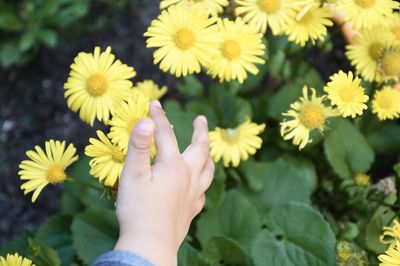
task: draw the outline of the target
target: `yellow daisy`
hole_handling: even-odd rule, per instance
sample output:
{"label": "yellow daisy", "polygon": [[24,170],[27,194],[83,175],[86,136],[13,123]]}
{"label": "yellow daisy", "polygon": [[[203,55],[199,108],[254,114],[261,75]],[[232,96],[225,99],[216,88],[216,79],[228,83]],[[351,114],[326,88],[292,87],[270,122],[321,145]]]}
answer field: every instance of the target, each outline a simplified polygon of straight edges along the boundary
{"label": "yellow daisy", "polygon": [[311,96],[310,98],[307,86],[303,86],[303,96],[297,101],[290,105],[290,110],[282,115],[290,117],[292,118],[288,121],[285,120],[279,124],[282,126],[280,132],[285,140],[293,139],[292,143],[299,146],[299,150],[303,149],[307,144],[312,142],[309,136],[310,132],[317,129],[322,133],[326,123],[327,118],[331,117],[338,116],[339,112],[335,109],[325,106],[324,102],[327,96],[317,97],[315,89],[311,88]]}
{"label": "yellow daisy", "polygon": [[67,81],[64,85],[65,92],[65,96],[69,108],[75,112],[79,112],[80,118],[85,122],[93,125],[95,118],[102,122],[107,123],[111,114],[114,112],[115,108],[123,98],[129,94],[132,83],[129,79],[137,75],[133,68],[121,63],[119,60],[114,61],[116,57],[111,53],[111,49],[109,46],[105,52],[101,52],[99,47],[96,47],[93,54],[81,52],[75,57],[74,62],[71,66],[71,70]]}
{"label": "yellow daisy", "polygon": [[8,253],[6,257],[0,256],[0,266],[35,266],[32,261],[19,255],[20,254],[16,253],[12,255]]}
{"label": "yellow daisy", "polygon": [[298,7],[300,1],[292,0],[236,0],[235,2],[237,6],[234,13],[238,16],[242,16],[244,21],[252,25],[256,26],[259,32],[265,33],[267,29],[267,26],[271,28],[273,34],[275,35],[280,34],[283,29],[292,21],[296,13],[294,8]]}
{"label": "yellow daisy", "polygon": [[223,12],[223,7],[225,7],[229,5],[229,1],[227,0],[161,0],[160,4],[160,8],[163,9],[175,4],[182,3],[184,3],[190,5],[198,4],[202,6],[203,8],[209,12],[214,15],[216,15],[219,13]]}
{"label": "yellow daisy", "polygon": [[246,121],[235,128],[229,128],[225,129],[217,127],[215,130],[209,133],[210,139],[210,154],[214,161],[218,162],[222,157],[224,166],[227,167],[231,164],[233,167],[237,167],[242,159],[244,161],[249,158],[249,154],[253,156],[260,147],[261,149],[262,139],[258,135],[263,132],[265,128],[265,124],[257,124],[249,120],[251,119],[246,119]]}
{"label": "yellow daisy", "polygon": [[380,76],[378,81],[386,81],[393,80],[398,81],[400,77],[400,46],[395,46],[397,47],[390,47],[386,49],[384,49],[381,59],[378,63],[378,72]]}
{"label": "yellow daisy", "polygon": [[262,41],[262,34],[256,32],[254,28],[246,24],[238,17],[235,21],[231,21],[228,19],[219,20],[218,25],[221,35],[221,39],[218,52],[209,63],[207,73],[213,76],[214,78],[218,76],[220,81],[228,81],[237,79],[241,84],[247,77],[247,71],[255,75],[260,71],[254,64],[262,64],[266,61],[260,57],[264,54],[265,47]]}
{"label": "yellow daisy", "polygon": [[202,64],[208,63],[212,55],[216,53],[218,42],[218,33],[215,23],[217,17],[210,17],[207,11],[197,5],[189,8],[181,4],[171,6],[160,14],[157,19],[153,20],[150,26],[144,36],[149,37],[147,40],[147,47],[157,47],[153,55],[155,64],[161,63],[159,68],[165,72],[169,72],[178,77],[200,72]]}
{"label": "yellow daisy", "polygon": [[[131,132],[137,122],[141,119],[150,117],[149,110],[149,99],[138,92],[134,90],[133,96],[122,102],[120,106],[117,109],[114,115],[109,124],[111,127],[110,132],[108,136],[114,144],[118,146],[125,153],[127,151]],[[153,157],[155,154],[155,148],[154,144],[153,144],[151,153]]]}
{"label": "yellow daisy", "polygon": [[71,144],[65,149],[66,144],[64,140],[63,142],[58,141],[50,140],[45,142],[45,152],[40,146],[35,146],[35,151],[31,150],[26,152],[26,154],[31,160],[25,160],[20,163],[19,168],[21,169],[18,173],[21,180],[28,180],[20,186],[25,195],[33,191],[32,202],[35,202],[40,193],[45,186],[49,184],[55,184],[63,182],[67,176],[65,172],[66,168],[78,159],[76,152],[76,148]]}
{"label": "yellow daisy", "polygon": [[332,16],[328,6],[321,7],[313,5],[315,7],[310,8],[305,12],[301,12],[290,22],[286,28],[285,32],[288,36],[288,40],[296,43],[304,47],[307,41],[311,41],[313,45],[317,39],[321,40],[326,36],[327,32],[327,26],[331,26],[334,24],[330,19]]}
{"label": "yellow daisy", "polygon": [[400,243],[398,239],[396,242],[389,246],[388,250],[384,253],[386,254],[379,255],[378,258],[381,263],[380,262],[379,266],[400,266]]}
{"label": "yellow daisy", "polygon": [[380,237],[380,241],[385,244],[389,244],[394,242],[396,239],[399,240],[400,240],[400,224],[398,220],[396,219],[394,220],[393,221],[393,225],[391,226],[385,226],[383,227],[383,231],[384,231]]}
{"label": "yellow daisy", "polygon": [[361,80],[357,77],[353,77],[352,71],[347,74],[340,70],[339,72],[330,77],[330,82],[326,85],[324,89],[327,94],[328,99],[330,100],[332,105],[336,105],[344,118],[350,116],[353,118],[358,115],[362,115],[363,111],[367,109],[366,103],[369,98],[365,93],[364,88],[360,86]]}
{"label": "yellow daisy", "polygon": [[357,173],[353,178],[356,185],[361,186],[370,186],[371,184],[371,177],[368,175],[364,173]]}
{"label": "yellow daisy", "polygon": [[354,28],[358,30],[364,28],[370,29],[375,26],[383,23],[387,15],[392,14],[392,11],[399,8],[399,4],[397,1],[389,0],[338,0],[336,4],[336,10],[344,13],[344,20],[347,22],[352,22]]}
{"label": "yellow daisy", "polygon": [[387,31],[379,27],[377,27],[371,30],[367,30],[363,31],[361,35],[354,37],[355,44],[346,46],[347,51],[346,54],[350,61],[353,66],[355,66],[357,73],[361,75],[364,79],[371,82],[375,80],[375,79],[379,80],[381,79],[377,70],[378,64],[381,58],[386,47],[388,47],[391,43],[390,38]]}
{"label": "yellow daisy", "polygon": [[392,38],[393,42],[395,42],[398,46],[400,43],[400,15],[399,13],[395,13],[391,16],[388,16],[387,21],[386,19],[386,24],[389,30],[389,33]]}
{"label": "yellow daisy", "polygon": [[162,86],[164,87],[159,88],[159,86],[151,80],[145,80],[141,82],[138,82],[134,88],[133,89],[138,91],[140,92],[151,100],[153,100],[160,99],[167,91],[167,86]]}
{"label": "yellow daisy", "polygon": [[389,86],[385,86],[384,88],[380,90],[375,92],[374,97],[372,101],[372,112],[377,115],[380,120],[395,119],[400,117],[400,91]]}
{"label": "yellow daisy", "polygon": [[92,143],[85,148],[85,154],[90,157],[93,157],[89,163],[90,167],[91,167],[90,174],[95,177],[99,179],[100,182],[104,183],[105,186],[112,187],[116,184],[120,176],[124,165],[125,159],[126,154],[117,146],[112,144],[110,140],[107,137],[102,131],[98,130],[97,133],[98,139],[94,138],[90,138],[88,142]]}

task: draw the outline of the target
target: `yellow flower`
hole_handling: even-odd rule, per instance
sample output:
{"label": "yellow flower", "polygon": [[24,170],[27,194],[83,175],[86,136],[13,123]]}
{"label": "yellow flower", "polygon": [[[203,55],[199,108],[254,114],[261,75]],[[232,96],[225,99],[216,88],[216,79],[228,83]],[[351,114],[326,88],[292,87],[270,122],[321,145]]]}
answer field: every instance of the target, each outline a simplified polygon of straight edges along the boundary
{"label": "yellow flower", "polygon": [[395,13],[392,15],[387,17],[386,24],[389,30],[389,33],[392,38],[393,42],[398,45],[400,44],[400,15],[399,13]]}
{"label": "yellow flower", "polygon": [[49,184],[55,184],[63,182],[67,178],[65,171],[66,168],[78,159],[76,152],[76,148],[71,144],[65,149],[66,144],[64,140],[63,142],[58,141],[50,140],[45,142],[45,152],[40,146],[35,146],[35,151],[31,150],[26,152],[26,155],[31,159],[22,161],[19,166],[20,169],[19,174],[21,180],[28,180],[20,186],[25,195],[33,191],[32,202],[35,202],[40,193],[45,186]]}
{"label": "yellow flower", "polygon": [[[113,117],[109,123],[111,127],[110,132],[108,136],[115,145],[116,145],[126,153],[128,147],[130,135],[132,130],[136,124],[139,120],[145,118],[149,118],[149,99],[138,92],[134,90],[133,96],[122,102],[120,106],[117,109]],[[153,144],[151,153],[153,157],[155,154],[155,147]]]}
{"label": "yellow flower", "polygon": [[265,128],[265,124],[256,124],[247,119],[246,121],[235,128],[229,128],[225,129],[217,127],[215,130],[209,133],[210,139],[210,154],[214,161],[218,162],[222,157],[224,166],[227,167],[231,164],[235,167],[239,166],[240,160],[246,161],[250,155],[254,155],[259,148],[261,148],[262,140],[258,135],[263,132]]}
{"label": "yellow flower", "polygon": [[219,13],[223,12],[223,7],[225,7],[229,5],[229,1],[227,0],[161,0],[160,4],[160,8],[163,9],[175,4],[180,3],[184,3],[188,5],[192,5],[197,4],[201,5],[204,9],[211,13],[211,14],[216,15]]}
{"label": "yellow flower", "polygon": [[290,110],[282,115],[290,117],[292,120],[280,122],[281,128],[280,132],[285,140],[293,139],[292,143],[299,146],[299,150],[303,149],[307,144],[312,142],[309,135],[311,131],[318,129],[322,134],[326,123],[327,118],[339,115],[338,111],[324,105],[324,102],[327,96],[317,97],[315,89],[311,88],[311,98],[309,95],[307,86],[303,86],[303,96],[297,101],[290,105]]}
{"label": "yellow flower", "polygon": [[375,92],[374,97],[372,101],[372,112],[377,115],[380,120],[395,119],[400,117],[400,91],[389,86],[385,86],[384,88],[380,90]]}
{"label": "yellow flower", "polygon": [[96,47],[93,54],[81,52],[75,57],[74,62],[71,66],[71,70],[67,81],[64,85],[65,93],[65,98],[70,109],[75,112],[79,112],[80,118],[85,122],[93,125],[95,118],[102,122],[107,123],[111,114],[113,114],[115,108],[123,98],[129,94],[132,83],[129,79],[137,75],[133,68],[121,63],[118,59],[114,62],[115,56],[111,53],[111,49],[109,46],[105,52],[100,52],[100,48]]}
{"label": "yellow flower", "polygon": [[167,86],[162,86],[164,87],[159,88],[159,86],[151,80],[145,80],[141,82],[138,82],[134,88],[133,89],[138,91],[140,92],[151,100],[153,100],[160,99],[167,91]]}
{"label": "yellow flower", "polygon": [[399,8],[399,4],[397,1],[389,0],[338,0],[336,6],[336,11],[343,12],[345,21],[348,22],[352,22],[354,29],[360,29],[365,28],[370,29],[375,26],[383,23],[386,15],[392,14],[392,11]]}
{"label": "yellow flower", "polygon": [[235,2],[237,6],[234,13],[238,16],[242,16],[244,21],[252,25],[256,26],[259,32],[265,33],[268,25],[270,27],[274,35],[280,34],[285,27],[292,21],[296,13],[294,8],[298,8],[301,2],[296,0],[236,0]]}
{"label": "yellow flower", "polygon": [[396,47],[390,47],[386,49],[384,49],[381,59],[378,63],[378,73],[380,74],[380,78],[376,81],[387,81],[392,80],[399,81],[400,75],[400,47],[398,46]]}
{"label": "yellow flower", "polygon": [[388,244],[392,243],[396,240],[400,240],[400,224],[398,220],[396,219],[394,220],[393,221],[393,225],[391,226],[384,226],[383,229],[384,231],[380,237],[380,241],[384,244]]}
{"label": "yellow flower", "polygon": [[117,146],[112,144],[110,140],[107,137],[102,131],[98,130],[97,133],[98,139],[94,138],[90,138],[88,142],[92,143],[85,148],[85,154],[90,157],[93,157],[89,163],[90,167],[91,167],[90,174],[95,177],[99,179],[105,186],[112,187],[117,183],[121,174],[124,165],[125,159],[126,154]]}
{"label": "yellow flower", "polygon": [[379,81],[381,78],[377,70],[378,64],[381,58],[386,47],[388,47],[391,43],[388,33],[385,29],[380,27],[377,27],[371,30],[367,30],[363,31],[361,35],[354,37],[355,44],[346,46],[347,51],[346,54],[350,60],[352,65],[355,66],[357,73],[361,75],[364,79],[371,82],[375,80]]}
{"label": "yellow flower", "polygon": [[332,105],[336,105],[344,118],[350,116],[354,118],[358,115],[362,115],[363,111],[367,109],[367,105],[365,104],[369,98],[366,94],[365,96],[364,88],[360,86],[361,80],[357,77],[353,77],[352,71],[347,74],[340,70],[339,72],[330,77],[330,82],[326,85],[324,89],[327,94],[328,99],[330,100]]}
{"label": "yellow flower", "polygon": [[36,265],[32,263],[32,261],[19,255],[20,254],[16,253],[12,255],[11,254],[7,254],[7,256],[5,257],[0,256],[0,266],[34,266]]}
{"label": "yellow flower", "polygon": [[357,173],[353,178],[356,185],[361,186],[370,186],[371,184],[371,177],[368,175],[364,173]]}
{"label": "yellow flower", "polygon": [[305,12],[300,12],[287,26],[285,31],[288,36],[288,40],[296,43],[304,47],[307,41],[311,41],[313,45],[317,39],[321,40],[326,36],[327,32],[327,26],[332,26],[333,22],[329,19],[332,17],[329,7],[320,7],[314,5],[314,7],[310,8]]}
{"label": "yellow flower", "polygon": [[265,61],[261,57],[264,53],[265,46],[262,42],[262,34],[256,32],[254,28],[246,24],[238,17],[234,22],[227,19],[219,20],[218,25],[222,37],[219,44],[219,48],[218,52],[209,63],[207,73],[214,77],[218,77],[220,81],[228,81],[237,79],[241,84],[247,77],[247,71],[255,75],[259,72],[258,68],[254,65],[257,63],[262,65]]}
{"label": "yellow flower", "polygon": [[389,246],[388,250],[384,253],[386,254],[379,255],[378,258],[381,263],[380,262],[379,266],[400,266],[400,249],[399,251],[400,246],[400,242],[397,240],[396,242]]}
{"label": "yellow flower", "polygon": [[153,55],[155,64],[160,63],[160,68],[165,72],[169,72],[178,77],[200,72],[201,68],[200,64],[204,64],[208,63],[212,55],[216,53],[218,42],[218,33],[215,23],[216,17],[210,17],[207,11],[197,5],[189,8],[181,4],[170,6],[167,10],[163,10],[157,19],[153,20],[150,26],[144,36],[149,37],[147,40],[147,47],[157,47]]}

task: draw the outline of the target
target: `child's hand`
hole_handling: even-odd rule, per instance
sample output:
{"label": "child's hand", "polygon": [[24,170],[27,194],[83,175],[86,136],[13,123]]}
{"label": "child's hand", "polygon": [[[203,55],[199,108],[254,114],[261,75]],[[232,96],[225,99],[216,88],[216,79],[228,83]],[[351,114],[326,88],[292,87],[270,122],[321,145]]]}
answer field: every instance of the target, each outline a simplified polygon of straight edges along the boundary
{"label": "child's hand", "polygon": [[[124,169],[120,180],[117,201],[117,215],[120,227],[120,236],[115,249],[131,251],[146,258],[156,265],[177,265],[177,252],[187,233],[192,220],[203,208],[205,201],[205,192],[212,182],[214,171],[214,165],[209,155],[209,142],[207,121],[204,116],[197,117],[193,124],[194,130],[191,143],[184,152],[180,153],[173,130],[158,101],[153,101],[150,105],[151,119],[145,119],[138,122],[132,133]],[[157,150],[156,161],[154,165],[150,166],[150,151],[153,135]]]}

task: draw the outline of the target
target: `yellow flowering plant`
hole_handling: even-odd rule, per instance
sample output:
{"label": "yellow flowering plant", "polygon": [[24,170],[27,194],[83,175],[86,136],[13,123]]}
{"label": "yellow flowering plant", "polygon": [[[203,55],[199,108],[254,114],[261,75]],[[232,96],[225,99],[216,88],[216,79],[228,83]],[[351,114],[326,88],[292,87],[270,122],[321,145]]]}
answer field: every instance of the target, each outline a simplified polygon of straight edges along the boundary
{"label": "yellow flowering plant", "polygon": [[[96,257],[112,248],[118,236],[118,224],[115,217],[115,200],[132,129],[142,118],[151,118],[148,107],[151,100],[160,100],[177,138],[181,150],[190,143],[193,119],[199,114],[206,116],[209,124],[210,156],[216,164],[215,178],[207,194],[205,209],[194,221],[193,227],[179,252],[179,265],[317,265],[400,265],[399,230],[400,203],[398,197],[400,170],[400,79],[399,3],[392,0],[349,0],[327,1],[303,0],[162,0],[140,36],[129,36],[143,39],[142,46],[148,48],[148,54],[134,54],[143,62],[151,62],[155,73],[143,73],[140,65],[130,66],[110,46],[96,46],[86,51],[75,51],[63,88],[66,107],[91,130],[91,136],[78,143],[50,139],[42,143],[34,143],[18,167],[23,194],[31,193],[29,200],[40,206],[49,186],[61,187],[60,213],[50,218],[37,228],[20,235],[0,249],[0,265],[90,265]],[[151,149],[152,160],[158,151],[154,143]],[[346,36],[349,27],[355,32],[354,36]]]}

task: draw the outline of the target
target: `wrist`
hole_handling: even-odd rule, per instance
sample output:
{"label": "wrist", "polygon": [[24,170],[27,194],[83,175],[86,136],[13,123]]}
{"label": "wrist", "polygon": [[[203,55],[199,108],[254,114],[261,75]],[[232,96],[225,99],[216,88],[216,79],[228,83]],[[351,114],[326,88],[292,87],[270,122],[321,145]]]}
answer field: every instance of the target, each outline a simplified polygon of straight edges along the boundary
{"label": "wrist", "polygon": [[177,266],[177,258],[178,248],[174,240],[170,237],[154,233],[142,232],[132,233],[134,232],[125,232],[121,231],[119,238],[113,250],[118,250],[129,251],[134,253],[146,259],[152,263],[156,266],[160,265]]}

